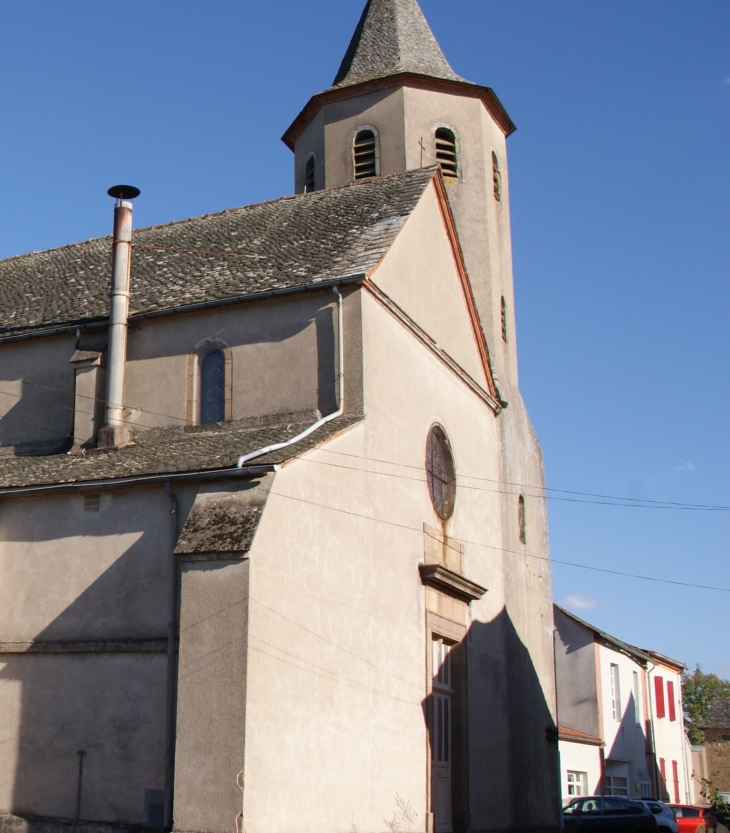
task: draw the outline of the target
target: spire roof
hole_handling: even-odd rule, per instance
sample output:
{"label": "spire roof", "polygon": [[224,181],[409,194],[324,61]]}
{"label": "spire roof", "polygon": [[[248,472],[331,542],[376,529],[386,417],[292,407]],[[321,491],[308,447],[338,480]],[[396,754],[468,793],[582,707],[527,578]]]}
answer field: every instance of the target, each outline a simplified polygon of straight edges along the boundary
{"label": "spire roof", "polygon": [[405,72],[452,80],[463,80],[454,73],[435,38],[416,0],[368,0],[367,4],[333,83],[334,87],[343,87],[371,79]]}

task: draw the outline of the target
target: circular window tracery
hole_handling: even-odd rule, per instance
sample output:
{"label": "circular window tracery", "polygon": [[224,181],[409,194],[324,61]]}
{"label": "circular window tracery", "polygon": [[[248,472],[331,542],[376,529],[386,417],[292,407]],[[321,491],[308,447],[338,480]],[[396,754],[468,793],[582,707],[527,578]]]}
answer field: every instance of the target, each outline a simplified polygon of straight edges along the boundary
{"label": "circular window tracery", "polygon": [[430,495],[435,509],[441,520],[447,520],[453,512],[455,501],[455,492],[456,482],[454,461],[450,443],[443,429],[438,425],[434,425],[428,434],[426,457],[426,465],[427,479]]}

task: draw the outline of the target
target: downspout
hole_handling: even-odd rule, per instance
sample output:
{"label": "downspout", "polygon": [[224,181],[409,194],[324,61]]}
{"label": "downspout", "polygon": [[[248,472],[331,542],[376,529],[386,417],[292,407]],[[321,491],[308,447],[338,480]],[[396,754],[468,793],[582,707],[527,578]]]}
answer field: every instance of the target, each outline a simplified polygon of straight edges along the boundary
{"label": "downspout", "polygon": [[107,191],[110,196],[116,198],[112,247],[112,280],[110,300],[109,339],[107,370],[107,391],[105,421],[107,428],[101,444],[118,445],[124,442],[123,431],[123,399],[128,325],[130,285],[132,220],[132,203],[128,201],[139,195],[139,190],[131,186],[115,186]]}
{"label": "downspout", "polygon": [[248,461],[289,446],[305,438],[327,423],[343,414],[344,410],[344,354],[342,297],[337,285],[331,288],[337,297],[338,362],[338,410],[322,418],[293,438],[284,442],[267,446],[239,457],[236,464],[236,468],[242,468]]}
{"label": "downspout", "polygon": [[171,483],[167,481],[164,486],[171,503],[171,527],[170,572],[167,663],[166,715],[165,766],[164,830],[171,830],[173,826],[174,755],[175,751],[176,716],[176,669],[175,665],[176,653],[177,619],[177,558],[175,552],[179,530],[179,502]]}

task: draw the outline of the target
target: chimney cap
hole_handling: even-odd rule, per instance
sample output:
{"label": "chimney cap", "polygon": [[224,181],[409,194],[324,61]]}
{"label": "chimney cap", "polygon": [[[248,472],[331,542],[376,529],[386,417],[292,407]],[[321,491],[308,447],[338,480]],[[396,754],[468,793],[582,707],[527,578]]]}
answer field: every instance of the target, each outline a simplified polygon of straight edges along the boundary
{"label": "chimney cap", "polygon": [[109,196],[119,200],[129,200],[134,199],[140,195],[140,190],[134,186],[126,185],[117,185],[110,188],[107,192]]}

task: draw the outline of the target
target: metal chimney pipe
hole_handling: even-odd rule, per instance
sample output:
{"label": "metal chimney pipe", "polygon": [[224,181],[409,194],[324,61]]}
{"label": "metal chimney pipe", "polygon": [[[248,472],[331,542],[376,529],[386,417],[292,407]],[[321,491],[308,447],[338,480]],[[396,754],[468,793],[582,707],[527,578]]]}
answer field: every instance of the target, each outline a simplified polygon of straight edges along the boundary
{"label": "metal chimney pipe", "polygon": [[126,360],[131,259],[132,203],[128,201],[139,195],[140,191],[132,186],[115,186],[109,189],[108,194],[117,200],[114,211],[114,222],[112,252],[112,277],[110,303],[109,339],[107,369],[107,394],[105,424],[111,428],[114,446],[122,442],[124,378]]}

